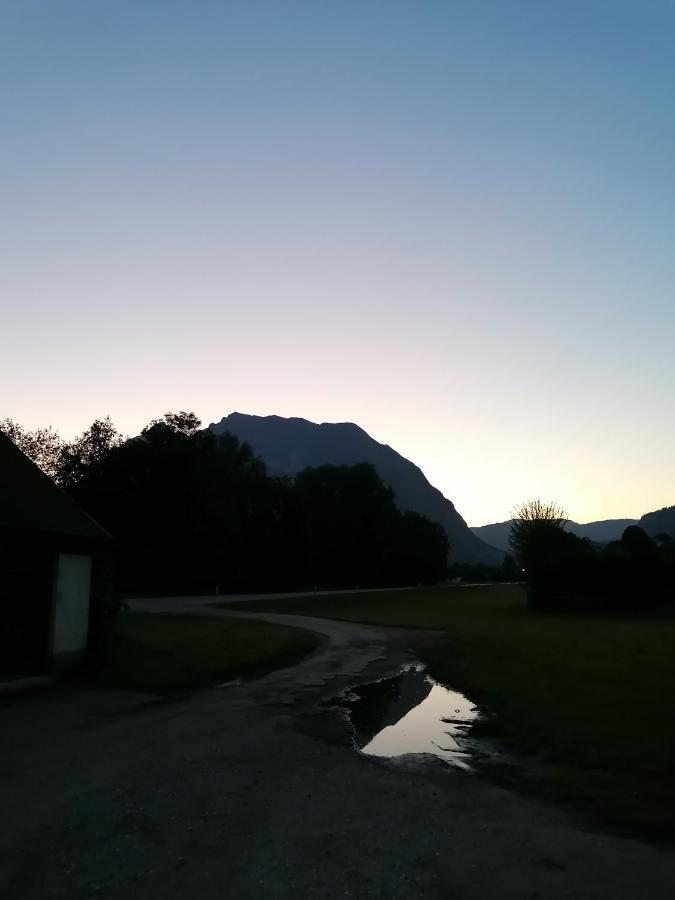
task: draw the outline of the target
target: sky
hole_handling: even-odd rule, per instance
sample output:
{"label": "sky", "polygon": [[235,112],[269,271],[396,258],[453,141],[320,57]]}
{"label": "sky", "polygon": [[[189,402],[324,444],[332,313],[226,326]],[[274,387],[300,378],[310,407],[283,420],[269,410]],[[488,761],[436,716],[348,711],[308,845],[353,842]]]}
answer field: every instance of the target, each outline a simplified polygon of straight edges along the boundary
{"label": "sky", "polygon": [[7,1],[0,4],[0,411],[29,427],[51,424],[67,439],[107,414],[128,435],[168,410],[192,409],[208,424],[234,411],[356,423],[418,464],[472,526],[507,519],[515,505],[531,496],[557,500],[576,521],[640,515],[675,501],[675,1],[549,0],[294,2],[133,0]]}

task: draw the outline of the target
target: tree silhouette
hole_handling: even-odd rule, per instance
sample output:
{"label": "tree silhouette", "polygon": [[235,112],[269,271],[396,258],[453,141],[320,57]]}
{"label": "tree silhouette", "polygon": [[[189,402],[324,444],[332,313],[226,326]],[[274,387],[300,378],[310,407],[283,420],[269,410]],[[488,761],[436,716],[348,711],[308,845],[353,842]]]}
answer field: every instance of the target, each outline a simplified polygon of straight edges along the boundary
{"label": "tree silhouette", "polygon": [[[61,485],[116,538],[118,550],[117,568],[121,588],[135,592],[194,593],[229,591],[369,587],[436,582],[446,575],[447,538],[441,526],[415,513],[400,513],[393,494],[370,464],[309,468],[291,478],[272,478],[248,445],[227,432],[219,436],[201,427],[196,414],[183,411],[152,420],[136,438],[123,439],[109,418],[98,419],[71,444],[61,444],[52,471]],[[25,434],[19,426],[13,433]]]}
{"label": "tree silhouette", "polygon": [[541,540],[541,535],[553,535],[552,540],[555,540],[555,533],[563,530],[567,520],[565,510],[555,502],[545,502],[535,498],[525,502],[515,509],[512,515],[512,523],[509,544],[515,558],[522,566],[526,565],[533,540]]}
{"label": "tree silhouette", "polygon": [[86,478],[92,478],[100,472],[112,450],[123,443],[123,439],[109,417],[95,420],[90,427],[71,443],[63,445],[57,472],[57,480],[65,488],[71,488],[76,484]]}
{"label": "tree silhouette", "polygon": [[57,480],[59,475],[62,451],[65,445],[57,432],[50,426],[33,430],[28,430],[10,418],[0,419],[0,430],[8,436],[20,450],[41,468],[50,478]]}
{"label": "tree silhouette", "polygon": [[201,424],[201,420],[192,412],[181,411],[176,413],[168,412],[160,419],[152,420],[148,428],[158,425],[166,425],[173,431],[186,435],[190,435],[196,432],[199,428]]}

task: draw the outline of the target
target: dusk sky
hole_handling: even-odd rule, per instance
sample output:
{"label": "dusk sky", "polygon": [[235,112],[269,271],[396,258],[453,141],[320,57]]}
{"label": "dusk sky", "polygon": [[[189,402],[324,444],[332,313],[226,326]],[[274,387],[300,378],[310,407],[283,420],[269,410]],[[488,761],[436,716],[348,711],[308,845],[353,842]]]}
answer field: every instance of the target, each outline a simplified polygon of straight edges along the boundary
{"label": "dusk sky", "polygon": [[0,413],[31,427],[50,424],[70,438],[107,413],[126,435],[168,410],[191,409],[207,423],[234,411],[355,422],[417,463],[473,526],[508,518],[514,505],[532,495],[558,500],[577,521],[637,515],[675,502],[675,5],[674,1],[490,2],[223,2],[15,0],[0,7],[1,302]]}

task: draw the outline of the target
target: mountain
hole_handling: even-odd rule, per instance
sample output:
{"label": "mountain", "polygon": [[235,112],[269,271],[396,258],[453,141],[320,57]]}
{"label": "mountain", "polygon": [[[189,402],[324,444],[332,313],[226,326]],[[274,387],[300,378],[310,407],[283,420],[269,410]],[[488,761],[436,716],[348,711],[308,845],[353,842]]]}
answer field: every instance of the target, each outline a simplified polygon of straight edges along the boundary
{"label": "mountain", "polygon": [[[618,519],[602,520],[584,524],[569,521],[565,527],[573,533],[597,543],[606,543],[620,539],[625,529],[631,525],[639,525],[651,538],[661,533],[670,534],[675,540],[675,505],[643,515],[640,519]],[[483,541],[506,552],[509,550],[508,543],[511,527],[511,520],[472,528],[472,532]]]}
{"label": "mountain", "polygon": [[[614,520],[603,520],[585,524],[581,524],[571,521],[567,522],[566,529],[579,536],[590,540],[596,543],[605,543],[620,539],[623,532],[629,525],[638,524],[638,520],[632,519],[616,519]],[[472,532],[483,541],[505,552],[509,552],[509,542],[512,520],[471,528]]]}
{"label": "mountain", "polygon": [[631,519],[611,519],[609,520],[601,520],[583,524],[571,522],[567,523],[567,529],[581,537],[587,538],[593,542],[600,543],[606,543],[620,539],[625,529],[631,525],[638,524],[637,520]]}
{"label": "mountain", "polygon": [[494,523],[483,526],[474,527],[470,530],[480,539],[491,546],[501,550],[506,553],[509,552],[509,539],[512,521],[510,520],[504,522]]}
{"label": "mountain", "polygon": [[235,412],[208,427],[216,434],[229,432],[250,445],[255,453],[262,457],[271,475],[292,475],[307,467],[327,464],[350,465],[362,462],[372,463],[385,483],[392,488],[399,509],[416,511],[441,524],[447,533],[450,544],[450,560],[458,562],[499,564],[504,556],[500,551],[487,545],[472,533],[451,502],[429,483],[421,470],[390,447],[377,442],[358,426],[351,423],[314,423],[301,418],[284,418],[277,416],[254,416]]}
{"label": "mountain", "polygon": [[653,537],[662,533],[668,534],[675,540],[675,506],[669,506],[653,512],[648,513],[642,516],[638,523],[644,530],[648,534]]}

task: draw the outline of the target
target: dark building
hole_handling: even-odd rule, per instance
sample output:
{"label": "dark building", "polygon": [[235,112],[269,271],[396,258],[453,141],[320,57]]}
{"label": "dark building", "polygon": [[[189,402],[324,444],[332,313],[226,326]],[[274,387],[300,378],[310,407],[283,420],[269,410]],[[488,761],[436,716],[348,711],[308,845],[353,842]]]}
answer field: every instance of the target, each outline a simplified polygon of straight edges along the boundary
{"label": "dark building", "polygon": [[0,681],[52,673],[70,664],[83,654],[87,647],[89,628],[92,562],[94,556],[105,552],[112,542],[108,533],[58,487],[4,435],[0,432]]}

